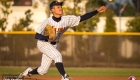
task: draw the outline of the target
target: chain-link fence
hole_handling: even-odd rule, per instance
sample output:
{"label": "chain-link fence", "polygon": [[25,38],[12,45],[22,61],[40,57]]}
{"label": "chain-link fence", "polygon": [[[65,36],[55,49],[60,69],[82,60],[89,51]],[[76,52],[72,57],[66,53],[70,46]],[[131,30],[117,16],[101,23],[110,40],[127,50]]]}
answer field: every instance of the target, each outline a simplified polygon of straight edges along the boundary
{"label": "chain-link fence", "polygon": [[[83,34],[77,34],[79,35],[71,34],[66,34],[62,36],[58,45],[58,50],[62,53],[63,57],[63,61],[65,66],[74,67],[140,67],[140,34],[135,34],[131,33],[126,35],[125,33],[121,34],[116,34],[118,33],[112,34],[89,34],[89,35],[85,33]],[[0,66],[39,66],[41,62],[41,58],[42,54],[38,49],[36,43],[37,45],[37,41],[38,40],[34,39],[34,34],[0,34]]]}

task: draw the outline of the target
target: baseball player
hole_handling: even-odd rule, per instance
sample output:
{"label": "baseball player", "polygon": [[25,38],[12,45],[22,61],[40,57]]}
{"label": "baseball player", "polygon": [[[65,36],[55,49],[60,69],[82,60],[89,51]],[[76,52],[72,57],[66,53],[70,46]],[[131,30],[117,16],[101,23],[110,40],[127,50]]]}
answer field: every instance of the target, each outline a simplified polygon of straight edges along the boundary
{"label": "baseball player", "polygon": [[106,7],[104,6],[102,6],[96,10],[89,13],[87,13],[81,16],[67,15],[69,16],[62,16],[63,12],[62,5],[63,7],[63,2],[61,2],[53,1],[50,5],[50,10],[52,13],[54,15],[44,20],[41,25],[40,25],[36,31],[36,33],[35,38],[38,39],[37,44],[38,49],[42,52],[42,61],[40,66],[34,69],[33,69],[30,67],[29,67],[23,72],[19,75],[19,78],[23,78],[25,76],[29,76],[34,74],[38,74],[43,75],[47,73],[53,60],[54,60],[56,68],[57,68],[62,77],[62,80],[70,80],[69,76],[65,72],[62,60],[62,56],[60,52],[56,49],[58,42],[59,44],[59,39],[62,34],[69,28],[73,26],[77,26],[79,23],[80,22],[86,20],[90,18],[98,13],[101,13],[105,11],[106,9]]}

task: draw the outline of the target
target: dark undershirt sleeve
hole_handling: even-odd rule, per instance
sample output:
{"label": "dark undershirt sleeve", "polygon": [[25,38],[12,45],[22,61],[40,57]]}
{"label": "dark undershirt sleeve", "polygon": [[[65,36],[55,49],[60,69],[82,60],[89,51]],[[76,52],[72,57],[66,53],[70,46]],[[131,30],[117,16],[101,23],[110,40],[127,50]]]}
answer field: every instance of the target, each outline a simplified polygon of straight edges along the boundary
{"label": "dark undershirt sleeve", "polygon": [[85,14],[81,16],[79,17],[81,17],[80,22],[88,19],[97,14],[99,12],[96,10]]}
{"label": "dark undershirt sleeve", "polygon": [[47,36],[45,36],[41,34],[37,33],[35,35],[35,39],[44,40],[48,40],[50,38]]}

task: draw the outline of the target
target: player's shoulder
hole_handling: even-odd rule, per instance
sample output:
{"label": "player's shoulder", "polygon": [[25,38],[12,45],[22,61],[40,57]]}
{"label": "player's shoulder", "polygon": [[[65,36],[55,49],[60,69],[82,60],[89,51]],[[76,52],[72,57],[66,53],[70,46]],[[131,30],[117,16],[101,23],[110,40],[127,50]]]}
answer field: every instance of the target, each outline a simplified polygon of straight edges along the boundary
{"label": "player's shoulder", "polygon": [[45,19],[44,18],[43,22],[47,22],[51,20],[51,17],[49,17]]}
{"label": "player's shoulder", "polygon": [[49,17],[44,20],[51,20],[52,18],[52,16]]}
{"label": "player's shoulder", "polygon": [[65,18],[74,17],[77,17],[74,15],[68,15],[64,16],[61,17]]}
{"label": "player's shoulder", "polygon": [[67,16],[62,16],[62,19],[65,19],[76,18],[80,16],[70,15],[65,15]]}

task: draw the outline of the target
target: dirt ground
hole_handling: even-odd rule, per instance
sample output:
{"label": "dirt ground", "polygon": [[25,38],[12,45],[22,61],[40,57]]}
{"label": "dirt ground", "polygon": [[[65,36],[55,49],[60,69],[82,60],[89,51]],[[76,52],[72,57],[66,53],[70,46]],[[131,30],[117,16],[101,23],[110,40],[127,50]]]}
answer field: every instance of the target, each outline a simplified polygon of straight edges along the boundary
{"label": "dirt ground", "polygon": [[[128,77],[99,77],[95,76],[97,77],[93,76],[94,77],[90,76],[89,77],[87,76],[88,77],[83,76],[79,77],[81,76],[73,76],[72,75],[71,80],[128,80]],[[30,77],[25,77],[24,80],[61,80],[61,76],[32,76]],[[136,77],[136,80],[140,80],[140,77]],[[0,80],[2,80],[2,76],[0,76]],[[16,80],[17,80],[17,79],[16,78]]]}
{"label": "dirt ground", "polygon": [[[128,77],[99,77],[95,76],[97,77],[93,76],[92,78],[92,76],[88,77],[87,75],[87,77],[83,76],[79,77],[81,76],[76,77],[78,76],[72,76],[71,79],[74,80],[128,80]],[[61,80],[61,76],[32,76],[30,77],[25,77],[24,80]],[[136,80],[140,80],[140,77],[136,77]],[[2,80],[2,77],[0,77],[0,80]],[[17,80],[17,79],[16,78],[16,80]]]}

